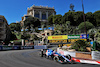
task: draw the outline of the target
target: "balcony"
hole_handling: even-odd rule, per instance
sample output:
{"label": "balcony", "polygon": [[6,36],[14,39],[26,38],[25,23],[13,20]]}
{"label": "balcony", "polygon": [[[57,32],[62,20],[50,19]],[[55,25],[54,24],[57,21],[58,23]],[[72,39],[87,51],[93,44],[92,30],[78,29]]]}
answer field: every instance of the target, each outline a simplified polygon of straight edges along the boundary
{"label": "balcony", "polygon": [[1,36],[0,34],[0,40],[3,40],[7,37],[5,36]]}
{"label": "balcony", "polygon": [[5,31],[0,31],[0,34],[5,34]]}
{"label": "balcony", "polygon": [[0,28],[4,28],[5,27],[4,24],[0,23]]}

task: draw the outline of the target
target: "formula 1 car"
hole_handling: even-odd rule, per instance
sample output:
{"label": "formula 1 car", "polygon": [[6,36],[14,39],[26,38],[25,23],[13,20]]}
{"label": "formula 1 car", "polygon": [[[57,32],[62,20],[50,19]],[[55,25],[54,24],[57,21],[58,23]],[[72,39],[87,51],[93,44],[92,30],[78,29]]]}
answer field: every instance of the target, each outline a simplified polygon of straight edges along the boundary
{"label": "formula 1 car", "polygon": [[42,49],[40,53],[41,58],[42,57],[45,57],[49,59],[51,59],[57,62],[64,63],[72,63],[71,56],[69,55],[65,55],[67,56],[62,55],[51,49]]}

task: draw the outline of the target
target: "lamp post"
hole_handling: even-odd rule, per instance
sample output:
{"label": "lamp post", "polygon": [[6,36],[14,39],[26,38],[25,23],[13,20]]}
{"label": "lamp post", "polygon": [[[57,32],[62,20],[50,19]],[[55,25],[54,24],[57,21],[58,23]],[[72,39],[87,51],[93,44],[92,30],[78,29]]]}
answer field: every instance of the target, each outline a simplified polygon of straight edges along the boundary
{"label": "lamp post", "polygon": [[83,0],[80,1],[82,1],[82,5],[83,13],[83,18],[85,26],[86,38],[87,41],[87,34],[86,25],[85,18],[84,9]]}

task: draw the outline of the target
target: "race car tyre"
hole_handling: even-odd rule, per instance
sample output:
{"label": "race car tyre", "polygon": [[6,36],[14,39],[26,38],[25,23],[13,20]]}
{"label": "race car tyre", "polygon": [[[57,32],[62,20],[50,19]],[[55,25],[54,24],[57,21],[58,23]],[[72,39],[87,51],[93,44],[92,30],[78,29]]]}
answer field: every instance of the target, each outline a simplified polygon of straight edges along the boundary
{"label": "race car tyre", "polygon": [[58,62],[59,58],[58,57],[54,57],[54,61]]}
{"label": "race car tyre", "polygon": [[68,53],[68,55],[66,55],[66,58],[71,59],[71,57]]}
{"label": "race car tyre", "polygon": [[39,53],[40,57],[43,57],[43,51],[42,51]]}
{"label": "race car tyre", "polygon": [[49,59],[49,56],[45,55],[45,58]]}

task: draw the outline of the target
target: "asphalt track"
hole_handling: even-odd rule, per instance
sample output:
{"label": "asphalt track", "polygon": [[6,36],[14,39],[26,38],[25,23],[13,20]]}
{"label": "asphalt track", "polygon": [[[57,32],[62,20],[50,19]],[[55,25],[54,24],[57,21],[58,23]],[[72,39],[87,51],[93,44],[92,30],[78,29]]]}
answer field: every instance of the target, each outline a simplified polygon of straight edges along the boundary
{"label": "asphalt track", "polygon": [[32,49],[30,50],[18,50],[4,51],[0,51],[0,67],[100,67],[100,65],[96,65],[86,64],[62,64],[55,62],[55,61],[44,58],[42,58],[38,55],[39,51],[40,50]]}

